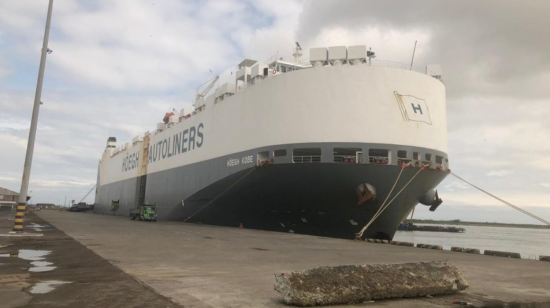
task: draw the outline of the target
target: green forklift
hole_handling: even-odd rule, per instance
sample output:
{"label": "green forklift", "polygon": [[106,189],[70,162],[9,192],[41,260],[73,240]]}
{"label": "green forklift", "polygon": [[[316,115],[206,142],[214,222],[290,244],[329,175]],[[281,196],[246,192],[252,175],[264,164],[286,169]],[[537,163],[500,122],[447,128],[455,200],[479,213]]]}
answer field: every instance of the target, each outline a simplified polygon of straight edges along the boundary
{"label": "green forklift", "polygon": [[144,204],[135,209],[130,209],[130,220],[150,221],[156,222],[157,219],[156,206],[155,204],[152,205],[148,204]]}

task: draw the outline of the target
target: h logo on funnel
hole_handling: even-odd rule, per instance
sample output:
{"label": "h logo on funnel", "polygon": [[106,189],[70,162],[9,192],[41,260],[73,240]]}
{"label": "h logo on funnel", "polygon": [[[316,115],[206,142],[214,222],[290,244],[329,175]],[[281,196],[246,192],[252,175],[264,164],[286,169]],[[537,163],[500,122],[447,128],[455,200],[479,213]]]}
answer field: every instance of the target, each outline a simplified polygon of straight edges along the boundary
{"label": "h logo on funnel", "polygon": [[427,105],[425,100],[411,95],[404,95],[394,92],[396,99],[404,120],[406,121],[422,122],[432,126],[432,121],[430,116],[429,109]]}

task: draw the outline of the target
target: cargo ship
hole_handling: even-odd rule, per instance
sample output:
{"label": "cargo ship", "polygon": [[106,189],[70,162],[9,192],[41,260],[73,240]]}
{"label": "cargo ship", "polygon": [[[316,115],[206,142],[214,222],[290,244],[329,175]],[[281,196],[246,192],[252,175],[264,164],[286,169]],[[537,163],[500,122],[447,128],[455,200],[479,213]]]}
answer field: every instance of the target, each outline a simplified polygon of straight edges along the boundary
{"label": "cargo ship", "polygon": [[434,189],[448,175],[449,163],[447,152],[446,96],[439,65],[429,65],[419,68],[393,62],[374,60],[375,54],[364,45],[310,48],[308,61],[302,60],[303,49],[297,43],[292,58],[277,57],[261,62],[245,58],[239,65],[232,81],[216,87],[217,77],[197,90],[193,109],[174,110],[158,117],[163,119],[153,131],[134,137],[132,141],[117,145],[116,137],[108,137],[106,148],[99,162],[94,212],[128,216],[130,211],[144,204],[155,204],[158,219],[342,238],[367,238],[392,239],[400,223],[419,202],[435,210],[442,201]]}

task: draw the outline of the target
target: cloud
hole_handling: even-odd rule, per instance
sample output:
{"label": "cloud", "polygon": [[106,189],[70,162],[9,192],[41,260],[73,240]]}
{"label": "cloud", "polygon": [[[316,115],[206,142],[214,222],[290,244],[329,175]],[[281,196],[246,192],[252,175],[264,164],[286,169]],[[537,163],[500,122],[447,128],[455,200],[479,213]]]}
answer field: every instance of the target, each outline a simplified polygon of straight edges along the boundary
{"label": "cloud", "polygon": [[[548,88],[542,86],[550,68],[550,63],[543,63],[550,46],[550,42],[541,42],[540,38],[544,30],[550,26],[550,20],[544,17],[544,11],[550,8],[550,3],[544,0],[532,1],[518,8],[517,2],[509,0],[480,2],[475,0],[459,1],[413,0],[406,3],[397,0],[379,1],[346,1],[344,6],[339,2],[325,0],[305,2],[297,38],[302,39],[315,37],[327,29],[344,28],[349,33],[365,33],[374,28],[386,33],[393,32],[407,33],[412,29],[430,36],[429,43],[420,36],[418,62],[436,61],[445,64],[444,75],[451,98],[467,95],[494,95],[523,98],[532,97],[548,97]],[[403,41],[400,48],[401,56],[394,60],[409,63],[412,45],[415,39],[411,37]],[[370,45],[380,43],[375,41],[363,43]],[[379,49],[381,55],[389,51]],[[511,20],[508,16],[515,16]]]}
{"label": "cloud", "polygon": [[[534,208],[538,207],[549,208],[550,204],[550,193],[546,192],[526,195],[519,192],[515,192],[509,193],[502,191],[497,192],[491,191],[491,193],[497,193],[500,198],[521,208],[528,207]],[[459,194],[454,194],[443,197],[445,202],[451,204],[458,204],[476,206],[487,206],[506,207],[506,205],[495,199],[476,190],[470,190],[470,192],[462,192]]]}
{"label": "cloud", "polygon": [[[195,87],[213,76],[208,71],[229,73],[245,57],[268,57],[276,53],[278,48],[293,48],[294,34],[301,8],[299,1],[285,0],[279,9],[273,11],[271,1],[214,1],[186,2],[171,0],[159,2],[125,0],[117,1],[100,0],[92,3],[77,1],[55,2],[49,46],[54,52],[48,56],[42,99],[30,187],[34,192],[34,201],[62,203],[65,194],[79,200],[96,181],[97,164],[108,136],[116,136],[121,143],[154,128],[169,109],[191,108]],[[0,47],[2,51],[0,59],[0,78],[6,79],[8,83],[0,83],[0,143],[11,151],[0,151],[0,185],[18,191],[24,157],[36,82],[36,76],[45,20],[47,1],[36,5],[34,0],[0,2]],[[5,61],[12,63],[17,70],[6,76]]]}
{"label": "cloud", "polygon": [[508,176],[515,173],[513,171],[507,170],[501,169],[503,170],[493,170],[489,171],[486,175],[490,177],[501,177]]}

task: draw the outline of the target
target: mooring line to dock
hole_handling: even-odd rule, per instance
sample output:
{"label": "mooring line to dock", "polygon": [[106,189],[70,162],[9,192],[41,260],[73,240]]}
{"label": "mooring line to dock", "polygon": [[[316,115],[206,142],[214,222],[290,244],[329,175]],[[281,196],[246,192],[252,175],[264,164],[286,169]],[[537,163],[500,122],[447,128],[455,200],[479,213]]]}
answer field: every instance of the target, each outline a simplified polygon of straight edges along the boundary
{"label": "mooring line to dock", "polygon": [[215,201],[221,196],[231,189],[232,188],[242,180],[250,174],[255,170],[258,168],[254,167],[252,169],[240,178],[221,193],[209,202],[194,213],[190,216],[183,220],[186,222],[205,208]]}
{"label": "mooring line to dock", "polygon": [[488,195],[505,204],[529,216],[547,225],[550,225],[550,222],[547,221],[533,214],[514,205],[492,194],[473,184],[460,177],[451,171],[450,174],[475,188],[480,191]]}
{"label": "mooring line to dock", "polygon": [[421,171],[425,169],[428,165],[423,165],[417,172],[402,188],[387,204],[385,204],[387,200],[393,191],[404,169],[410,165],[411,164],[410,162],[406,164],[402,164],[402,168],[395,183],[383,204],[382,205],[378,210],[373,217],[369,222],[360,232],[356,234],[356,238],[361,238],[364,232],[383,212],[400,194],[414,179]]}

